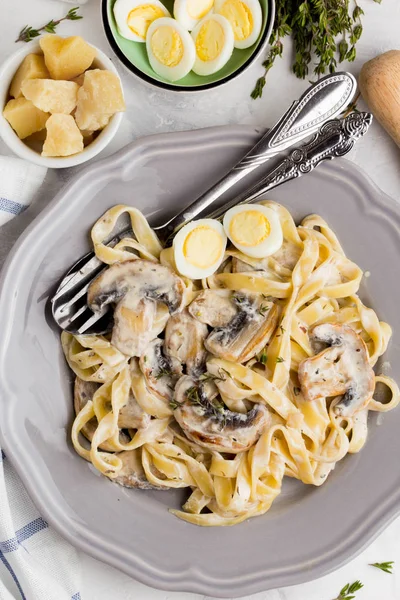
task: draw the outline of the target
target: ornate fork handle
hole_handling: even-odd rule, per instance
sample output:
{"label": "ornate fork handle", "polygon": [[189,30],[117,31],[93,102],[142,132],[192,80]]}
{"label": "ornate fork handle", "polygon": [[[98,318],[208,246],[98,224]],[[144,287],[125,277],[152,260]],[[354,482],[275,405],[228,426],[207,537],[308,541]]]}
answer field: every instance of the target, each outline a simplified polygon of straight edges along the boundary
{"label": "ornate fork handle", "polygon": [[343,156],[352,149],[356,141],[362,137],[368,130],[373,118],[371,113],[365,112],[354,112],[341,120],[337,119],[326,122],[309,142],[293,150],[253,187],[222,206],[222,207],[208,216],[218,218],[231,207],[244,202],[253,202],[266,192],[280,185],[285,182],[299,177],[310,172],[323,161]]}

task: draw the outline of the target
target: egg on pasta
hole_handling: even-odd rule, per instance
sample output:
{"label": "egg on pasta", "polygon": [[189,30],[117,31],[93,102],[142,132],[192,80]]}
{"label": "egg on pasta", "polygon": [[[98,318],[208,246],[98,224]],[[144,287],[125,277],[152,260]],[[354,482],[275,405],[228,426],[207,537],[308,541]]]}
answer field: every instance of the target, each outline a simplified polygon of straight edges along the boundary
{"label": "egg on pasta", "polygon": [[114,5],[113,10],[115,19],[120,35],[129,40],[145,43],[148,28],[153,21],[162,17],[169,17],[170,13],[162,3],[158,0],[117,0]]}
{"label": "egg on pasta", "polygon": [[263,258],[271,255],[278,251],[282,245],[283,241],[282,229],[279,218],[276,212],[269,207],[257,204],[243,204],[234,207],[227,211],[223,220],[223,225],[227,236],[235,247],[244,254],[253,258]]}
{"label": "egg on pasta", "polygon": [[232,28],[228,20],[221,15],[211,14],[203,19],[195,28],[192,32],[192,37],[195,44],[196,56],[193,71],[199,75],[210,75],[220,70],[229,60],[232,54],[234,47],[234,36]]}
{"label": "egg on pasta", "polygon": [[174,255],[176,266],[180,274],[195,280],[204,278],[210,276],[216,271],[223,261],[227,240],[223,226],[216,219],[201,219],[192,222],[184,226],[176,235],[173,243]]}
{"label": "egg on pasta", "polygon": [[175,0],[173,9],[174,17],[179,23],[189,31],[192,31],[197,24],[207,15],[212,11],[214,0]]}
{"label": "egg on pasta", "polygon": [[178,80],[184,77],[191,71],[194,64],[196,55],[194,43],[190,34],[182,25],[172,18],[164,17],[153,22],[148,28],[146,40],[146,47],[150,64],[153,69],[157,74],[171,82]]}
{"label": "egg on pasta", "polygon": [[262,12],[259,0],[216,0],[214,10],[214,12],[223,16],[229,21],[232,27],[234,35],[234,47],[240,49],[244,49],[253,45],[259,37],[262,25]]}

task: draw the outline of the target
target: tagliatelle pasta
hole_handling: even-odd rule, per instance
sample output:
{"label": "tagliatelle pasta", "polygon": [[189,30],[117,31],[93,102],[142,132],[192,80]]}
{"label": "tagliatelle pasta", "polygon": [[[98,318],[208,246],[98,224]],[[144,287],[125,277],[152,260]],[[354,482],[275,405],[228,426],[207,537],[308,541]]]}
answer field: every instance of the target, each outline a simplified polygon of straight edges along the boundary
{"label": "tagliatelle pasta", "polygon": [[[120,265],[129,261],[151,261],[156,278],[167,278],[162,293],[148,298],[124,300],[123,322],[137,328],[143,325],[139,318],[147,301],[157,305],[148,318],[148,343],[133,357],[117,348],[115,334],[81,335],[62,334],[62,345],[68,364],[76,375],[75,394],[76,417],[71,431],[75,451],[110,479],[129,487],[188,488],[188,497],[181,510],[171,512],[190,523],[206,526],[232,525],[267,511],[280,492],[284,475],[315,486],[322,486],[338,461],[361,450],[367,439],[369,411],[389,412],[400,403],[399,387],[391,377],[371,371],[390,343],[391,329],[357,296],[363,274],[359,266],[347,258],[334,232],[320,216],[310,215],[297,227],[288,211],[277,203],[266,201],[261,203],[277,213],[285,241],[278,252],[263,259],[254,259],[229,246],[219,271],[210,277],[195,281],[178,275],[171,247],[164,250],[140,211],[120,205],[109,210],[93,227],[92,238],[96,255],[107,265]],[[234,319],[248,302],[257,307],[254,330],[242,349],[219,343],[222,329],[233,327]],[[125,238],[112,248],[104,244],[124,211],[131,217],[133,238]],[[172,284],[180,288],[180,304],[172,307]],[[374,385],[385,388],[390,397],[382,402]],[[205,317],[206,298],[214,299]],[[326,396],[323,390],[339,390]],[[227,356],[245,357],[230,361]]]}

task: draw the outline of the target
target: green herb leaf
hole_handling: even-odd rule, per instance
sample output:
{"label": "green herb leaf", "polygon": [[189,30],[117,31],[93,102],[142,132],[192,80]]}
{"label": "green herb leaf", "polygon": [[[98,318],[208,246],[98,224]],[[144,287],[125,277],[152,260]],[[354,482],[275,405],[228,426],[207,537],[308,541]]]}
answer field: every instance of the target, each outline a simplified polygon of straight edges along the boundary
{"label": "green herb leaf", "polygon": [[267,363],[267,355],[266,348],[264,348],[258,357],[258,361],[264,365]]}
{"label": "green herb leaf", "polygon": [[394,561],[389,561],[391,562],[375,563],[371,563],[370,566],[372,566],[381,570],[387,573],[392,574],[393,572],[392,568],[393,570]]}
{"label": "green herb leaf", "polygon": [[169,405],[172,410],[174,410],[180,407],[182,405],[178,401],[173,398],[170,402]]}
{"label": "green herb leaf", "polygon": [[15,42],[23,41],[24,42],[28,42],[37,37],[41,35],[41,33],[45,31],[45,32],[53,34],[56,32],[56,28],[62,21],[67,20],[78,20],[83,18],[82,16],[77,14],[79,7],[75,7],[70,9],[66,15],[60,19],[56,20],[51,20],[47,23],[37,29],[35,29],[30,26],[26,26],[22,28],[17,39],[16,38]]}
{"label": "green herb leaf", "polygon": [[157,380],[164,376],[173,376],[173,373],[171,369],[164,368],[160,368],[158,372],[155,376],[155,377]]}
{"label": "green herb leaf", "polygon": [[276,363],[280,363],[284,362],[284,359],[281,357],[277,357],[276,359]]}
{"label": "green herb leaf", "polygon": [[335,600],[353,600],[355,597],[355,592],[359,591],[363,586],[363,584],[358,580],[351,584],[347,584],[344,586]]}

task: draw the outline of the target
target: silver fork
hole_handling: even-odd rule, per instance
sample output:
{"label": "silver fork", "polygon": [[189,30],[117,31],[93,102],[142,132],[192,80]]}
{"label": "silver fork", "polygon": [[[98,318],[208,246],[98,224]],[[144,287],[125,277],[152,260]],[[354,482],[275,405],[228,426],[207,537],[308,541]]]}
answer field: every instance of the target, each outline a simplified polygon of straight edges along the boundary
{"label": "silver fork", "polygon": [[[351,150],[355,142],[366,133],[372,121],[372,115],[368,113],[354,113],[341,120],[333,120],[325,123],[309,142],[298,148],[292,150],[289,155],[282,160],[273,168],[253,187],[208,216],[218,218],[230,207],[242,202],[253,202],[266,192],[288,181],[309,173],[323,161],[343,156]],[[106,267],[91,252],[79,260],[66,275],[59,289],[51,301],[53,317],[61,328],[76,334],[89,333],[104,333],[110,330],[112,323],[111,312],[93,313],[86,304],[86,294],[88,287],[95,276]],[[127,235],[126,231],[114,237],[108,244],[114,245],[123,237]],[[75,281],[77,277],[79,284]]]}
{"label": "silver fork", "polygon": [[[328,119],[337,115],[348,105],[356,92],[356,81],[350,73],[337,73],[323,78],[313,85],[296,101],[289,108],[273,128],[268,131],[259,141],[231,171],[211,188],[165,224],[154,229],[161,240],[167,242],[179,228],[199,215],[204,215],[208,207],[233,185],[271,158],[318,130]],[[51,301],[53,318],[61,328],[74,333],[100,333],[108,330],[110,321],[107,311],[93,314],[86,304],[86,292],[92,280],[105,266],[90,252],[72,266],[63,279]],[[121,233],[108,242],[114,246],[121,238],[131,234],[129,230]]]}

